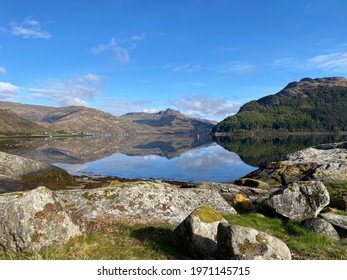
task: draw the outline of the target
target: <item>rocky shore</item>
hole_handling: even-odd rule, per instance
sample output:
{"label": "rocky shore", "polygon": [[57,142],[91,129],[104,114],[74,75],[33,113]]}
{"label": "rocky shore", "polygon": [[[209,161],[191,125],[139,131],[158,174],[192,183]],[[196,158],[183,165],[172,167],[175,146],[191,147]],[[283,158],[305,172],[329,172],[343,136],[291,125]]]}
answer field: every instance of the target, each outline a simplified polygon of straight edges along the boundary
{"label": "rocky shore", "polygon": [[162,182],[158,180],[148,181],[135,180],[129,181],[109,178],[97,179],[72,177],[63,170],[52,166],[0,152],[0,205],[0,253],[19,253],[39,250],[48,246],[62,245],[75,238],[82,238],[90,232],[90,224],[97,219],[101,224],[103,220],[135,224],[161,223],[174,225],[176,229],[173,233],[173,243],[190,258],[243,259],[292,259],[292,254],[287,245],[277,238],[257,229],[228,223],[222,216],[237,215],[247,212],[257,213],[261,216],[274,215],[285,221],[295,220],[300,221],[303,228],[325,236],[332,240],[344,239],[347,235],[347,215],[342,215],[347,209],[347,143],[337,143],[317,146],[290,154],[278,162],[273,162],[233,183],[198,183],[194,184]]}

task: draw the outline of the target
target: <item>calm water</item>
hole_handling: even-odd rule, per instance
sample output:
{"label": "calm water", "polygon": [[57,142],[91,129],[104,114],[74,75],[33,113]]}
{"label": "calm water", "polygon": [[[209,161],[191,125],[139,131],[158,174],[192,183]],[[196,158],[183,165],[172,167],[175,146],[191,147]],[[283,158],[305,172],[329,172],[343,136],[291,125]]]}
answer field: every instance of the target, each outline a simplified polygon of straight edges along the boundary
{"label": "calm water", "polygon": [[213,182],[229,182],[239,178],[256,169],[267,162],[273,161],[288,153],[319,144],[333,142],[345,141],[347,137],[329,136],[314,136],[263,138],[219,138],[214,141],[209,137],[173,136],[168,135],[164,137],[154,136],[123,138],[116,138],[112,137],[100,138],[39,139],[15,140],[0,140],[0,149],[6,152],[56,165],[66,170],[71,174],[85,176],[112,176],[132,179],[136,178],[170,180],[192,182],[208,181]]}
{"label": "calm water", "polygon": [[164,180],[188,181],[190,182],[203,181],[224,182],[231,181],[256,169],[244,163],[236,153],[229,152],[217,145],[207,147],[197,148],[189,151],[177,157],[170,159],[156,155],[134,156],[130,156],[119,153],[91,162],[83,164],[55,164],[66,170],[71,174],[78,175],[84,174],[89,175],[118,176],[116,177],[150,179],[154,178]]}

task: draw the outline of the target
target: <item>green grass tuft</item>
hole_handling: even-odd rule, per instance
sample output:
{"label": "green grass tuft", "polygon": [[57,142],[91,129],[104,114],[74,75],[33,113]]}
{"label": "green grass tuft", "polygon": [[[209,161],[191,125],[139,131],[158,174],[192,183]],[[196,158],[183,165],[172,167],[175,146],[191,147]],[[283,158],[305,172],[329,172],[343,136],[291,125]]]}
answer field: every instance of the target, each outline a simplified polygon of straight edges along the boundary
{"label": "green grass tuft", "polygon": [[232,224],[237,224],[242,226],[251,227],[280,239],[286,243],[293,255],[293,259],[308,259],[312,260],[319,259],[325,260],[332,259],[347,259],[347,240],[346,238],[339,241],[334,241],[324,236],[309,231],[300,226],[300,221],[294,220],[285,221],[279,218],[272,218],[259,216],[259,214],[254,213],[250,214],[246,214],[237,216],[231,215],[225,217],[228,222]]}

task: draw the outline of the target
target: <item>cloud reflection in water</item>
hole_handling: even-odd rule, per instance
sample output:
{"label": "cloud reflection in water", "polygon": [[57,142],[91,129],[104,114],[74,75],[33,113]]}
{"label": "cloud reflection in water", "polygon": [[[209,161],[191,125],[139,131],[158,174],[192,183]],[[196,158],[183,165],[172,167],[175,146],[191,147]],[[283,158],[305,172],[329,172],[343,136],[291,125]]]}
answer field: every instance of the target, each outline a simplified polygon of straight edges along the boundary
{"label": "cloud reflection in water", "polygon": [[128,156],[124,154],[117,153],[99,160],[82,165],[68,164],[55,164],[74,175],[80,175],[84,174],[92,176],[114,176],[126,178],[131,178],[150,179],[155,178],[163,180],[172,180],[192,182],[212,181],[215,182],[225,182],[232,181],[245,175],[256,169],[244,163],[237,154],[229,152],[217,145],[192,150],[177,157],[172,159],[161,157],[155,155],[137,156]]}

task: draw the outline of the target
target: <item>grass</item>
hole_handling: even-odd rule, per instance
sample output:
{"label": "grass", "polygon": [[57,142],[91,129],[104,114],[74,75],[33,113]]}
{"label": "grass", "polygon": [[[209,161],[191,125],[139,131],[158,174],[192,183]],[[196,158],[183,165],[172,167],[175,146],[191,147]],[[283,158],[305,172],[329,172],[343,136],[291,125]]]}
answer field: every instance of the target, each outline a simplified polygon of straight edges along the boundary
{"label": "grass", "polygon": [[324,184],[326,187],[330,195],[333,195],[341,191],[343,191],[347,190],[347,183],[337,183],[329,182],[325,182]]}
{"label": "grass", "polygon": [[237,216],[230,215],[225,217],[228,222],[248,227],[252,227],[278,238],[285,242],[291,251],[294,259],[308,259],[313,260],[317,259],[326,260],[347,260],[347,239],[345,238],[338,241],[333,241],[324,236],[308,231],[300,226],[300,221],[294,220],[285,221],[279,218],[271,218],[263,216],[260,216],[256,213],[250,213]]}
{"label": "grass", "polygon": [[80,238],[71,241],[67,244],[58,248],[50,247],[34,253],[8,254],[0,254],[0,260],[17,260],[19,259],[24,260],[28,259],[41,260],[134,260],[158,260],[181,259],[186,258],[178,252],[172,243],[172,235],[174,227],[170,225],[150,225],[146,226],[142,225],[111,224],[106,228],[98,229],[90,233],[84,238]]}
{"label": "grass", "polygon": [[[16,259],[65,260],[156,260],[187,259],[187,257],[172,244],[174,226],[170,225],[134,225],[110,222],[102,224],[98,222],[91,227],[91,231],[86,237],[73,240],[64,246],[57,248],[52,247],[44,249],[36,253],[26,253],[13,255],[5,254],[0,254],[0,260]],[[317,259],[330,260],[347,260],[347,239],[345,238],[339,241],[333,241],[323,236],[308,231],[301,227],[299,221],[285,221],[278,218],[269,218],[256,213],[246,213],[238,216],[230,215],[223,217],[230,223],[237,224],[243,226],[252,227],[283,240],[291,250],[293,259],[308,259],[313,260]]]}

